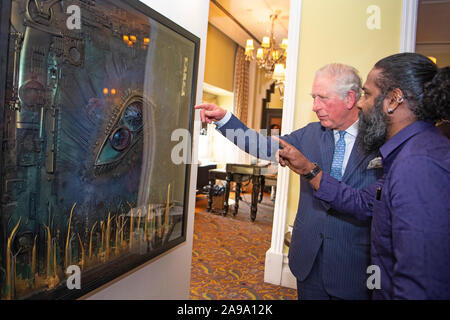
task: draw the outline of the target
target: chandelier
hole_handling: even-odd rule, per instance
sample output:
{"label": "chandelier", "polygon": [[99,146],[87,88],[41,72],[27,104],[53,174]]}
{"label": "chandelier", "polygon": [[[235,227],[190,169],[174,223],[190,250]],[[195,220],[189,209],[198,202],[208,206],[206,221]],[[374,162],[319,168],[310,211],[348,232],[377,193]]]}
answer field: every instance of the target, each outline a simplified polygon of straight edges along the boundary
{"label": "chandelier", "polygon": [[[278,14],[270,14],[271,26],[271,30],[270,37],[266,36],[262,39],[261,47],[256,50],[256,60],[258,67],[264,70],[267,78],[271,78],[278,81],[281,81],[279,72],[283,69],[283,75],[285,66],[287,52],[288,40],[283,38],[280,47],[277,47],[274,37],[274,21],[278,18]],[[245,54],[247,62],[255,59],[253,55],[254,48],[253,39],[248,39],[246,43]],[[275,70],[278,74],[273,74]]]}

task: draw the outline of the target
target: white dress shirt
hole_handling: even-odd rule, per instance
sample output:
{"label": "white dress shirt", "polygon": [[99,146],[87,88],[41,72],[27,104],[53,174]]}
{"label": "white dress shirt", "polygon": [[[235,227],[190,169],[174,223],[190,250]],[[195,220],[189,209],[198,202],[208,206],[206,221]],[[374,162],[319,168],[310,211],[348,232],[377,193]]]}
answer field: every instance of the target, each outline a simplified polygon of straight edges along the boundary
{"label": "white dress shirt", "polygon": [[[343,163],[342,168],[342,176],[343,176],[352,150],[355,143],[358,132],[358,121],[360,120],[356,120],[350,127],[345,130],[346,134],[344,135],[345,145],[345,150]],[[334,130],[333,129],[335,145],[339,139],[340,135],[338,130]]]}
{"label": "white dress shirt", "polygon": [[216,125],[216,129],[218,129],[224,125],[229,121],[232,116],[232,114],[231,112],[227,110],[226,114],[221,120],[214,122],[212,122]]}

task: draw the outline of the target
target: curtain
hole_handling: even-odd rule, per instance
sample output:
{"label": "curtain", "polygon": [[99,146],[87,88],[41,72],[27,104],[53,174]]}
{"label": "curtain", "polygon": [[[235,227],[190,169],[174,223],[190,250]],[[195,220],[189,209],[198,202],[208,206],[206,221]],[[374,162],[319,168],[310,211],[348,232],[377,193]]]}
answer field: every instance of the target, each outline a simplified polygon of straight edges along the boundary
{"label": "curtain", "polygon": [[247,124],[248,112],[248,106],[249,84],[249,62],[245,60],[245,50],[240,45],[236,51],[235,63],[234,84],[234,112],[237,117],[245,124]]}

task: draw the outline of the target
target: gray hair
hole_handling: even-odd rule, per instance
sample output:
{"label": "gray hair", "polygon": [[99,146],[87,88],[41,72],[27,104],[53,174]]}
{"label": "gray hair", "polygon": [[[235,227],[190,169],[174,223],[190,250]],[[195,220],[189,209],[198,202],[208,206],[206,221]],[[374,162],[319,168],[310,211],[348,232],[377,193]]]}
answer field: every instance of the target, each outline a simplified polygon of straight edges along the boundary
{"label": "gray hair", "polygon": [[323,76],[328,76],[334,79],[335,89],[336,93],[343,99],[346,97],[349,91],[354,91],[356,95],[356,101],[361,97],[362,89],[362,81],[360,77],[357,69],[348,65],[337,63],[333,63],[324,66],[316,72],[316,77]]}

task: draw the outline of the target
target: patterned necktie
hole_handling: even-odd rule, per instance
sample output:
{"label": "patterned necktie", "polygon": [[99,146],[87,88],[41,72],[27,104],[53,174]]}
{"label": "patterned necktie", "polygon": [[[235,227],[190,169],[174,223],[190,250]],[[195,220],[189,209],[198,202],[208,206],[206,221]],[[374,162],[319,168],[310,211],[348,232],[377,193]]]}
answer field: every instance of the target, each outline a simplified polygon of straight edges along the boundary
{"label": "patterned necktie", "polygon": [[344,136],[346,132],[344,131],[339,131],[340,136],[337,142],[336,141],[334,152],[330,175],[340,181],[342,180],[342,170],[345,151],[345,141]]}

